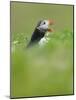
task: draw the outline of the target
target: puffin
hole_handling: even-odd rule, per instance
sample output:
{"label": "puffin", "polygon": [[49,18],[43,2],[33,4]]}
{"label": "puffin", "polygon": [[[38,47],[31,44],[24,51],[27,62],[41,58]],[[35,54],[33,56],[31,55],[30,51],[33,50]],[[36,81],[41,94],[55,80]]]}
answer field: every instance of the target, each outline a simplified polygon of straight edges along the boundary
{"label": "puffin", "polygon": [[54,21],[53,23],[53,20],[49,19],[47,20],[40,20],[35,28],[33,33],[32,34],[31,38],[27,46],[27,48],[31,47],[37,44],[42,44],[42,41],[46,41],[45,36],[47,32],[52,32],[53,30],[48,27],[51,25],[53,25]]}

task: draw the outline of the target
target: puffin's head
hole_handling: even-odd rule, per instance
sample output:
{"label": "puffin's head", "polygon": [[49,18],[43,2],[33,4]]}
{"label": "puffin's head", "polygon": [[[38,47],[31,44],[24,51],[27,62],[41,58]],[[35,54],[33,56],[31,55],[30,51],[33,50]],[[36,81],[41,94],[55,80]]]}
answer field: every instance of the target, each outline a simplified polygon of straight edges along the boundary
{"label": "puffin's head", "polygon": [[53,30],[49,29],[49,25],[53,25],[55,23],[51,20],[41,20],[38,24],[36,28],[42,32],[47,32],[45,31],[53,32],[51,31]]}

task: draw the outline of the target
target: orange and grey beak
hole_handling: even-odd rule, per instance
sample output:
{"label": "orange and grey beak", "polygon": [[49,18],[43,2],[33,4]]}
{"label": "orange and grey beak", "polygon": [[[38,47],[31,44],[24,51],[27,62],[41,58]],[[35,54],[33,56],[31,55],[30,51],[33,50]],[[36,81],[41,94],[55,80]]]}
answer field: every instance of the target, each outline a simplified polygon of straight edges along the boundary
{"label": "orange and grey beak", "polygon": [[[48,20],[49,24],[49,25],[53,25],[54,23],[54,21],[52,20]],[[53,30],[52,29],[48,29],[48,32],[53,32]]]}
{"label": "orange and grey beak", "polygon": [[53,20],[48,20],[49,24],[49,25],[53,25],[54,23],[54,21]]}

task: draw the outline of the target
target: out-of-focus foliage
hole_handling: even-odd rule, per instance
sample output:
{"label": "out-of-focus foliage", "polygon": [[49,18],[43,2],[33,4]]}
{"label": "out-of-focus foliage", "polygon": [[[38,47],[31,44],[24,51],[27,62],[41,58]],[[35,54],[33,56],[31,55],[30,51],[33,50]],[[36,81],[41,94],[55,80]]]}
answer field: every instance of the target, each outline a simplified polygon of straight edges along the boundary
{"label": "out-of-focus foliage", "polygon": [[12,43],[12,53],[11,51],[12,59],[11,63],[12,65],[12,72],[11,76],[12,80],[11,79],[12,83],[11,90],[12,96],[18,97],[25,96],[25,97],[30,96],[35,96],[60,95],[72,94],[73,92],[73,33],[68,31],[62,31],[64,32],[54,33],[50,36],[50,39],[48,43],[42,47],[41,47],[38,45],[35,46],[31,48],[27,49],[26,50],[27,41],[26,43],[26,38],[24,38],[23,34],[19,34],[21,35],[14,41],[18,41],[16,44]]}

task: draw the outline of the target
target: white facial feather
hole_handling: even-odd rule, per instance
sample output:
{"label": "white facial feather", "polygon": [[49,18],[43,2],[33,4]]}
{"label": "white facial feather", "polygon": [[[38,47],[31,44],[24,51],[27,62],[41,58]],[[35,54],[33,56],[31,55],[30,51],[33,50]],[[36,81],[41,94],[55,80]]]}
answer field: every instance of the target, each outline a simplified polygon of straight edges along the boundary
{"label": "white facial feather", "polygon": [[47,30],[49,25],[49,22],[46,20],[45,20],[41,22],[40,26],[37,27],[37,29],[42,30]]}

